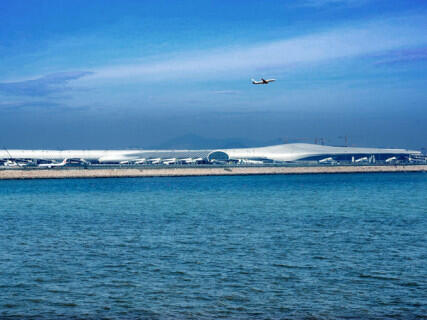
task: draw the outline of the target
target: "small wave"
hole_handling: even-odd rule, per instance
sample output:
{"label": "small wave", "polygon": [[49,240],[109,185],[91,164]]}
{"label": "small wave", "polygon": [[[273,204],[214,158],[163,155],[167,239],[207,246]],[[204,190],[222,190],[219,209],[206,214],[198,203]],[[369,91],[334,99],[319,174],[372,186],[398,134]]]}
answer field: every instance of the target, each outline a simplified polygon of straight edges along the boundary
{"label": "small wave", "polygon": [[173,275],[187,275],[187,272],[183,271],[177,270],[175,271],[171,271],[170,274]]}
{"label": "small wave", "polygon": [[246,297],[238,295],[225,295],[221,298],[228,301],[245,302],[249,301],[250,300]]}
{"label": "small wave", "polygon": [[404,282],[399,284],[402,286],[409,287],[418,287],[419,285],[418,283],[414,282]]}
{"label": "small wave", "polygon": [[17,284],[6,286],[3,287],[8,288],[31,288],[34,286],[28,283],[17,283]]}
{"label": "small wave", "polygon": [[367,278],[381,280],[387,280],[396,281],[400,279],[396,278],[390,277],[378,275],[361,274],[360,274],[359,277],[362,278]]}
{"label": "small wave", "polygon": [[103,268],[111,269],[112,268],[118,268],[120,269],[126,267],[126,265],[124,264],[107,264],[103,265]]}
{"label": "small wave", "polygon": [[67,293],[70,291],[61,289],[48,288],[47,290],[46,288],[47,292],[56,293]]}
{"label": "small wave", "polygon": [[311,269],[314,267],[310,266],[304,266],[292,265],[276,263],[277,264],[273,264],[274,267],[278,267],[292,269]]}
{"label": "small wave", "polygon": [[65,302],[57,302],[51,303],[56,306],[69,307],[75,307],[79,306],[75,303],[73,302],[69,302],[63,301]]}
{"label": "small wave", "polygon": [[320,260],[326,260],[327,258],[328,257],[318,256],[314,256],[313,259]]}

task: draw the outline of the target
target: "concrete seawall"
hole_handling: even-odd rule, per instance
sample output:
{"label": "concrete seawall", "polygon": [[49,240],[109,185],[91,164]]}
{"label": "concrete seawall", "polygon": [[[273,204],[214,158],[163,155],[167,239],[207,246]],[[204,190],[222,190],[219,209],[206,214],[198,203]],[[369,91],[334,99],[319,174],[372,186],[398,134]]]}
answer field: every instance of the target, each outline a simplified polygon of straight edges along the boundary
{"label": "concrete seawall", "polygon": [[344,166],[310,167],[241,167],[185,168],[140,168],[100,169],[85,169],[81,168],[71,169],[35,169],[29,170],[18,169],[0,170],[0,180],[11,179],[50,179],[73,178],[108,178],[131,177],[168,177],[191,176],[250,175],[296,174],[357,173],[401,172],[427,172],[427,165],[399,165],[395,166]]}

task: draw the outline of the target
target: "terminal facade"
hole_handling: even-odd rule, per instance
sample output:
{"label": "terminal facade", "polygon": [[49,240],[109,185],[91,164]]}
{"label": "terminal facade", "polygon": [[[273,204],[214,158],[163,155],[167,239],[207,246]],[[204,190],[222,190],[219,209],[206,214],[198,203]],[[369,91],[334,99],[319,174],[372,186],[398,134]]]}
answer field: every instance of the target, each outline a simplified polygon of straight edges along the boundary
{"label": "terminal facade", "polygon": [[349,163],[359,164],[364,163],[386,163],[390,164],[404,162],[425,162],[426,158],[422,155],[420,151],[403,149],[366,148],[352,147],[339,147],[300,143],[286,144],[253,148],[220,149],[210,150],[5,150],[0,150],[0,165],[7,166],[18,165],[22,166],[29,165],[57,166],[71,164],[134,164],[161,165],[184,164],[216,164],[237,163],[241,164],[296,163],[328,164]]}

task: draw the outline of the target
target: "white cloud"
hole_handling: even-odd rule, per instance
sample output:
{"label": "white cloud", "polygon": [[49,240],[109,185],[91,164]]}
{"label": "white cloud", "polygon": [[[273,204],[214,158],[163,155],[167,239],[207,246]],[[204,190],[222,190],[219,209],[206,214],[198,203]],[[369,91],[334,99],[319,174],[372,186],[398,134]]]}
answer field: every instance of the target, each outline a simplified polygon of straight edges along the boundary
{"label": "white cloud", "polygon": [[365,4],[369,0],[301,0],[297,3],[301,6],[319,7],[329,5],[336,5],[353,6],[357,6]]}
{"label": "white cloud", "polygon": [[341,28],[322,33],[309,35],[266,43],[262,43],[247,47],[222,48],[197,52],[189,52],[158,61],[147,61],[137,63],[102,67],[94,70],[93,74],[79,81],[125,79],[132,81],[152,81],[185,79],[209,77],[213,79],[255,76],[265,69],[275,70],[279,73],[293,66],[311,64],[331,60],[335,60],[379,53],[384,51],[415,46],[427,43],[427,33],[420,31],[427,29],[426,17],[419,16],[373,22],[355,27]]}
{"label": "white cloud", "polygon": [[10,82],[0,82],[0,92],[7,94],[22,96],[45,96],[54,93],[62,92],[66,90],[66,86],[70,81],[79,79],[92,73],[91,72],[79,71],[75,71],[73,72],[62,72],[58,73],[50,74],[34,79],[20,81]]}

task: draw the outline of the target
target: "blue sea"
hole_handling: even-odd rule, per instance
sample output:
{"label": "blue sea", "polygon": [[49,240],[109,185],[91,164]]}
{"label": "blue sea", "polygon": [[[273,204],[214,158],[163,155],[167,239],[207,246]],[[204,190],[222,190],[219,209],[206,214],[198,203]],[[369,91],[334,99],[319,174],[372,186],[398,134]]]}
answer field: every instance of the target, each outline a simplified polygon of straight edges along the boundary
{"label": "blue sea", "polygon": [[360,174],[147,178],[35,180],[0,181],[0,319],[427,319],[427,173],[393,174]]}

